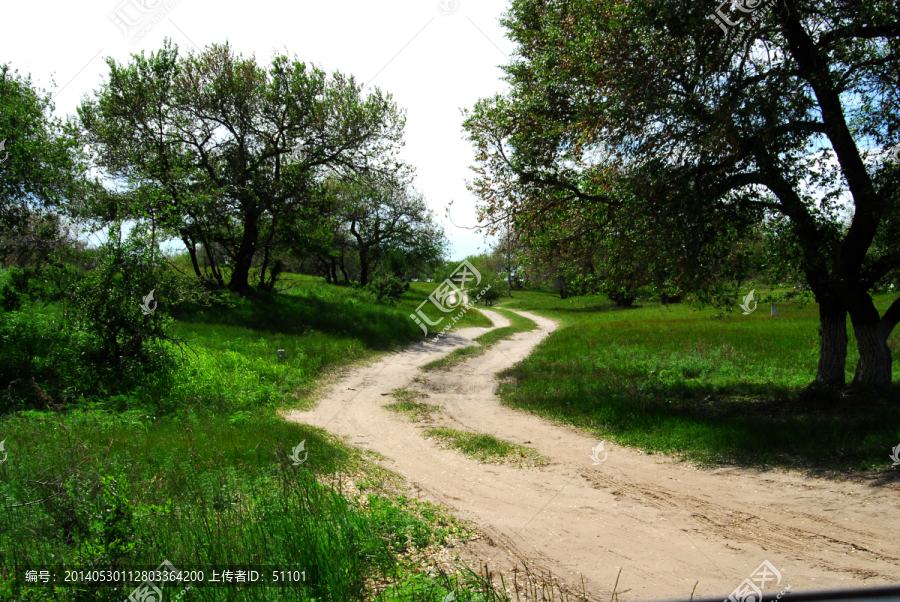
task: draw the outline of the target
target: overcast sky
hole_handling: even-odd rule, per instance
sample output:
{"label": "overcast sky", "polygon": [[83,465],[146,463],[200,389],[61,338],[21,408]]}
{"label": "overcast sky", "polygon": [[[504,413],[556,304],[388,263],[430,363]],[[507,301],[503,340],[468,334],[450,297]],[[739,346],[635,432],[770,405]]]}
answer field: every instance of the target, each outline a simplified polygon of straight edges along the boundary
{"label": "overcast sky", "polygon": [[182,50],[228,40],[236,51],[268,65],[274,52],[296,54],[299,60],[314,63],[329,72],[339,70],[393,94],[398,105],[407,110],[405,160],[417,169],[416,186],[424,192],[445,226],[456,259],[485,248],[482,235],[452,226],[444,217],[446,204],[453,199],[452,220],[462,226],[476,225],[475,200],[464,185],[472,176],[473,150],[463,138],[460,109],[472,107],[476,100],[507,89],[499,66],[506,63],[513,49],[499,22],[509,0],[394,0],[390,2],[331,0],[324,2],[257,0],[250,2],[195,0],[98,0],[85,3],[42,1],[4,3],[0,25],[0,62],[32,75],[35,85],[55,91],[56,115],[73,114],[83,95],[96,90],[108,71],[103,59],[106,55],[125,63],[132,53],[156,51],[169,36]]}

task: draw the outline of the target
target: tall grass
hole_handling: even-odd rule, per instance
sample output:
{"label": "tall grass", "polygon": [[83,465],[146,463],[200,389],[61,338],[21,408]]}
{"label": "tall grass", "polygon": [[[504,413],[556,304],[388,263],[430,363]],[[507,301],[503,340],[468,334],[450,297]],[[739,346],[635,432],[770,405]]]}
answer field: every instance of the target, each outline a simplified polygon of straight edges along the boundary
{"label": "tall grass", "polygon": [[[238,422],[219,417],[186,413],[174,420],[130,413],[116,417],[96,412],[77,412],[63,418],[29,414],[7,420],[3,426],[9,458],[0,468],[0,598],[39,599],[40,587],[26,595],[23,579],[26,566],[52,564],[81,569],[153,569],[166,559],[180,570],[240,565],[305,571],[307,580],[291,588],[247,588],[242,600],[362,600],[368,581],[397,579],[401,571],[397,556],[410,549],[445,544],[460,528],[429,505],[375,493],[383,484],[379,472],[367,478],[360,455],[318,429],[270,418],[251,418]],[[65,588],[54,600],[123,600],[137,584],[98,588]],[[208,600],[234,599],[233,589],[208,587],[196,590],[190,597]],[[359,495],[342,496],[337,472],[353,473]],[[286,453],[304,440],[308,460],[297,466]]]}

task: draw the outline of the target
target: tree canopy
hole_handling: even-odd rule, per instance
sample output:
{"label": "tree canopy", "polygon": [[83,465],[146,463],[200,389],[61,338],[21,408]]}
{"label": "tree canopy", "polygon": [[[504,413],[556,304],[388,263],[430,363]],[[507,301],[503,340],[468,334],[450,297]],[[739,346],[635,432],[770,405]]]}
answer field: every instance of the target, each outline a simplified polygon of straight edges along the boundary
{"label": "tree canopy", "polygon": [[213,251],[220,248],[232,261],[228,287],[238,292],[248,291],[250,270],[259,251],[264,253],[262,283],[273,242],[286,224],[296,225],[314,204],[317,191],[328,178],[348,176],[404,180],[411,170],[396,160],[406,119],[395,103],[378,89],[364,97],[354,78],[337,72],[328,77],[322,70],[282,55],[275,55],[267,69],[257,65],[256,59],[235,55],[228,43],[183,56],[169,43],[148,57],[135,55],[127,66],[108,59],[109,81],[79,108],[79,115],[101,165],[120,187],[99,204],[97,214],[121,214],[150,221],[184,241],[198,277],[204,277],[197,260],[198,245],[206,254],[216,284],[225,285],[225,275]]}
{"label": "tree canopy", "polygon": [[[513,217],[524,231],[558,244],[582,231],[591,248],[613,249],[614,264],[624,265],[640,257],[651,280],[663,276],[676,288],[722,302],[728,290],[722,284],[745,263],[746,240],[774,221],[792,263],[815,295],[820,307],[823,337],[817,382],[843,386],[847,344],[846,315],[850,314],[860,353],[854,384],[884,391],[890,386],[891,354],[886,339],[900,318],[900,299],[881,317],[869,293],[880,283],[897,278],[900,261],[898,167],[885,160],[885,148],[897,143],[900,60],[900,8],[890,1],[820,4],[795,0],[774,0],[726,33],[708,17],[714,8],[708,2],[668,3],[658,0],[615,0],[556,2],[545,0],[514,0],[503,24],[519,48],[507,69],[510,93],[480,101],[467,115],[466,128],[478,154],[474,187],[481,199],[483,217],[493,223]],[[845,210],[841,199],[850,199],[853,212]]]}

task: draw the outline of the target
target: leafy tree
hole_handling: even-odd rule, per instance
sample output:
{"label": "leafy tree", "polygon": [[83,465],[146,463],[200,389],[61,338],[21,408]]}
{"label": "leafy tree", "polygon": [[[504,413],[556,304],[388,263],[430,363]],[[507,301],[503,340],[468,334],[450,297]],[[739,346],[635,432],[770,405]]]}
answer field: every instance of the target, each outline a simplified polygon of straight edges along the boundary
{"label": "leafy tree", "polygon": [[[709,19],[709,2],[669,3],[651,0],[623,4],[614,0],[559,2],[515,0],[504,22],[518,46],[517,57],[507,69],[511,93],[479,102],[465,121],[480,161],[475,184],[488,219],[515,215],[520,224],[542,217],[551,228],[565,222],[554,214],[569,200],[578,200],[585,225],[617,232],[630,224],[636,245],[610,247],[617,256],[636,251],[660,264],[652,271],[681,288],[721,304],[733,293],[727,284],[747,266],[746,240],[770,219],[779,223],[783,243],[792,249],[788,259],[812,291],[820,309],[822,343],[816,382],[843,387],[847,345],[846,316],[850,315],[860,355],[853,384],[882,392],[890,387],[892,357],[887,338],[900,319],[900,298],[881,317],[870,294],[887,280],[895,280],[900,263],[900,203],[897,186],[900,170],[875,149],[897,144],[900,6],[887,0],[839,2],[822,11],[820,4],[799,0],[776,0],[726,34]],[[844,213],[838,199],[846,193],[853,202],[852,215]]]}
{"label": "leafy tree", "polygon": [[341,185],[337,193],[340,198],[340,212],[349,232],[355,240],[360,263],[360,284],[364,286],[368,283],[371,266],[376,262],[386,259],[392,252],[399,252],[409,264],[436,262],[445,255],[448,243],[442,229],[435,219],[434,213],[428,206],[424,195],[407,185],[393,181],[381,181],[374,182],[358,181]]}
{"label": "leafy tree", "polygon": [[377,89],[365,98],[355,79],[336,72],[329,77],[321,70],[279,54],[268,68],[259,67],[254,59],[235,55],[228,43],[182,57],[170,42],[149,57],[134,55],[127,66],[108,59],[109,81],[79,108],[79,115],[101,166],[122,186],[95,207],[96,213],[146,219],[185,242],[197,276],[202,278],[196,255],[198,246],[206,251],[216,284],[224,285],[225,274],[210,251],[222,247],[231,265],[229,289],[247,293],[254,258],[262,254],[261,284],[266,285],[266,269],[285,225],[296,226],[321,183],[328,178],[355,176],[403,177],[407,169],[391,158],[401,141],[405,118],[390,98]]}
{"label": "leafy tree", "polygon": [[83,149],[78,127],[72,122],[64,122],[52,116],[53,106],[51,93],[34,88],[29,77],[22,77],[6,63],[0,67],[0,263],[40,264],[51,259],[58,253],[60,242],[68,228],[60,219],[59,212],[76,210],[98,185],[87,176],[88,158]]}

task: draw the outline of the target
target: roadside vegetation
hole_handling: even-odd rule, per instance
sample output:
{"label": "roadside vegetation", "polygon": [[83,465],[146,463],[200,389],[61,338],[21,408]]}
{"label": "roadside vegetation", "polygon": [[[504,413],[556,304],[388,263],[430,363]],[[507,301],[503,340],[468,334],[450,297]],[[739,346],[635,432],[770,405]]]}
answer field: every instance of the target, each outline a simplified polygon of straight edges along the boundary
{"label": "roadside vegetation", "polygon": [[[772,317],[768,304],[745,316],[737,307],[731,312],[679,303],[664,305],[644,297],[633,308],[623,309],[601,294],[563,299],[549,291],[522,291],[502,300],[503,308],[527,310],[558,321],[561,325],[526,360],[500,374],[503,403],[585,429],[601,437],[650,452],[670,454],[698,462],[852,470],[890,467],[890,450],[900,442],[900,405],[895,393],[885,398],[806,388],[816,375],[819,346],[817,306],[780,302],[777,317]],[[893,300],[893,294],[876,296],[877,307],[886,308]],[[854,365],[856,344],[851,335],[847,365]],[[894,332],[888,342],[894,350],[900,348],[900,333]],[[900,365],[894,364],[893,379],[900,379]]]}
{"label": "roadside vegetation", "polygon": [[[379,302],[365,289],[328,285],[320,278],[287,274],[282,292],[210,305],[184,304],[167,308],[166,340],[146,342],[142,354],[118,367],[96,349],[101,343],[66,320],[71,301],[48,301],[38,297],[38,282],[0,271],[5,299],[16,297],[16,309],[0,313],[0,370],[9,386],[1,395],[7,412],[0,422],[0,438],[9,457],[0,470],[0,600],[122,600],[136,587],[51,589],[24,585],[24,570],[31,565],[62,565],[71,569],[154,569],[166,560],[179,569],[226,564],[279,565],[304,571],[307,581],[294,588],[252,588],[244,599],[441,599],[450,592],[489,592],[492,587],[474,572],[428,561],[435,551],[465,542],[472,532],[438,508],[406,498],[398,481],[358,452],[318,429],[282,421],[277,411],[311,406],[316,388],[332,373],[422,338],[404,308]],[[190,596],[209,600],[230,599],[227,590],[193,590]],[[289,455],[302,442],[307,460],[296,466]]]}

